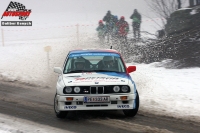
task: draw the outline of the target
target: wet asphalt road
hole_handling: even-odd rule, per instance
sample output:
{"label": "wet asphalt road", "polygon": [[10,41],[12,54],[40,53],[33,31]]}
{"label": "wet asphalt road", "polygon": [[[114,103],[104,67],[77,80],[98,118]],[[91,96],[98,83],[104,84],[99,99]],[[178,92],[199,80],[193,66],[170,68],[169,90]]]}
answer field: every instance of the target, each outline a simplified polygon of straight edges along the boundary
{"label": "wet asphalt road", "polygon": [[48,88],[44,88],[31,86],[27,86],[15,83],[10,82],[6,82],[0,81],[0,113],[31,121],[33,121],[43,125],[46,125],[64,130],[73,132],[90,133],[104,132],[115,133],[169,133],[173,132],[176,133],[200,133],[200,123],[190,121],[182,119],[176,119],[171,117],[161,116],[157,116],[150,113],[145,113],[140,109],[138,113],[134,118],[125,117],[121,111],[86,111],[70,112],[66,119],[59,119],[55,116],[53,108],[53,99],[55,94],[55,90]]}

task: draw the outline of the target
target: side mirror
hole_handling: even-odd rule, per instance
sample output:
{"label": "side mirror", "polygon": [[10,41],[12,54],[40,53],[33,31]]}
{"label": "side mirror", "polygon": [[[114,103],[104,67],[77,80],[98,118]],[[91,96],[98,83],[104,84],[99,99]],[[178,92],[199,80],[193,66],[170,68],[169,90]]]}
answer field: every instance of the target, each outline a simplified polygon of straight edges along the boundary
{"label": "side mirror", "polygon": [[127,72],[130,73],[136,71],[136,66],[130,66],[127,68]]}
{"label": "side mirror", "polygon": [[60,67],[54,67],[54,71],[55,73],[62,74],[62,68]]}

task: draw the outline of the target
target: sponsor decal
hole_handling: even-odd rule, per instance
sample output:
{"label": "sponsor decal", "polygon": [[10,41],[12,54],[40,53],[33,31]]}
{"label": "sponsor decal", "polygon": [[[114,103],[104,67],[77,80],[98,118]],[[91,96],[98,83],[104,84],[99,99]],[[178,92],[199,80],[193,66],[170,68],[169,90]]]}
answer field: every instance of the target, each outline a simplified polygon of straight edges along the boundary
{"label": "sponsor decal", "polygon": [[84,78],[80,77],[81,78],[75,78],[75,81],[74,79],[73,83],[86,82],[119,82],[119,79],[121,78],[115,77],[88,77]]}
{"label": "sponsor decal", "polygon": [[109,76],[114,76],[120,78],[124,78],[129,79],[127,74],[126,73],[122,73],[110,72],[96,72],[99,74],[103,74]]}
{"label": "sponsor decal", "polygon": [[75,78],[75,81],[82,80],[80,81],[85,80],[91,80],[89,81],[94,80],[118,80],[120,78],[116,77],[88,77],[84,78]]}
{"label": "sponsor decal", "polygon": [[70,57],[74,57],[85,56],[111,56],[120,57],[119,54],[113,53],[81,53],[77,54],[70,54],[69,58]]}
{"label": "sponsor decal", "polygon": [[95,82],[95,84],[99,84],[99,82]]}
{"label": "sponsor decal", "polygon": [[72,83],[72,81],[68,81],[68,83]]}
{"label": "sponsor decal", "polygon": [[128,105],[117,105],[117,108],[130,108],[130,106]]}
{"label": "sponsor decal", "polygon": [[65,109],[76,109],[78,107],[76,106],[65,106]]}
{"label": "sponsor decal", "polygon": [[125,80],[121,80],[121,82],[125,82]]}

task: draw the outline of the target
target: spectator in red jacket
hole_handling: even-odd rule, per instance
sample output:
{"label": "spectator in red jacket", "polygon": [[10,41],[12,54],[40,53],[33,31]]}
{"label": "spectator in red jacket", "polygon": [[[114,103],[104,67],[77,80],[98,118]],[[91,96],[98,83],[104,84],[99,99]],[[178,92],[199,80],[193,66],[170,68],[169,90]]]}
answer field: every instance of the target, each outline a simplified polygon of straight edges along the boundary
{"label": "spectator in red jacket", "polygon": [[122,15],[119,21],[118,21],[116,25],[117,25],[118,29],[118,32],[120,39],[125,39],[126,43],[127,41],[127,35],[129,31],[129,25],[127,21],[125,21],[125,17],[123,16]]}

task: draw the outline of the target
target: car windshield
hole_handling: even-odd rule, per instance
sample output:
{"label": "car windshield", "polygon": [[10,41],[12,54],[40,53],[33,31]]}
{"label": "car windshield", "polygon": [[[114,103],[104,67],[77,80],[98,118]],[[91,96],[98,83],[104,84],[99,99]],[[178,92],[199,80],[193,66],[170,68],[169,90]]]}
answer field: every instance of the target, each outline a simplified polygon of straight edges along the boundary
{"label": "car windshield", "polygon": [[64,74],[71,73],[89,72],[126,72],[125,67],[121,59],[119,54],[115,53],[100,53],[94,52],[96,53],[77,53],[71,54],[69,55],[66,63],[64,69]]}

